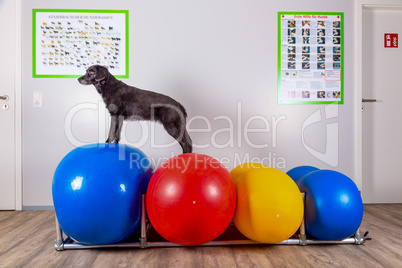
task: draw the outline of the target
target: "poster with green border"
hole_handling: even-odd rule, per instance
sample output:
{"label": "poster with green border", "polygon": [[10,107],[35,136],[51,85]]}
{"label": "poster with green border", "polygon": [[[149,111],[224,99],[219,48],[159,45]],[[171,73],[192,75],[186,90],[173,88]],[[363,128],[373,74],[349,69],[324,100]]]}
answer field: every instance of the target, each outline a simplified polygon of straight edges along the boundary
{"label": "poster with green border", "polygon": [[344,104],[344,72],[343,68],[344,58],[344,16],[343,12],[278,12],[278,104]]}
{"label": "poster with green border", "polygon": [[129,47],[128,10],[103,10],[59,9],[32,9],[33,30],[32,45],[33,78],[76,78],[82,76],[85,72],[87,68],[93,65],[102,65],[107,67],[112,74],[119,78],[129,78],[129,56],[128,49]]}

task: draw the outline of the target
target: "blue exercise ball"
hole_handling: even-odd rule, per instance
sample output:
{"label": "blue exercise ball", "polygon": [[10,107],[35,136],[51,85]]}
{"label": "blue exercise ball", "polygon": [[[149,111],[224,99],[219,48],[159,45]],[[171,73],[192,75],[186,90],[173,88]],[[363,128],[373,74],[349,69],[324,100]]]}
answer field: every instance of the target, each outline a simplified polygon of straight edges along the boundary
{"label": "blue exercise ball", "polygon": [[288,171],[286,174],[292,178],[295,182],[296,184],[306,175],[314,171],[320,170],[318,168],[311,166],[298,166]]}
{"label": "blue exercise ball", "polygon": [[305,208],[305,214],[306,232],[317,239],[326,240],[341,240],[347,238],[356,233],[360,226],[363,216],[363,205],[360,193],[356,185],[351,179],[341,173],[330,170],[320,170],[309,173],[299,181],[299,187],[301,191],[306,193]]}
{"label": "blue exercise ball", "polygon": [[146,155],[138,149],[118,144],[94,144],[76,148],[65,156],[59,164],[54,175],[52,189],[55,212],[61,228],[64,233],[80,243],[98,245],[115,243],[127,238],[139,229],[140,225],[141,205],[141,194],[146,192],[147,186],[153,172],[150,162]]}

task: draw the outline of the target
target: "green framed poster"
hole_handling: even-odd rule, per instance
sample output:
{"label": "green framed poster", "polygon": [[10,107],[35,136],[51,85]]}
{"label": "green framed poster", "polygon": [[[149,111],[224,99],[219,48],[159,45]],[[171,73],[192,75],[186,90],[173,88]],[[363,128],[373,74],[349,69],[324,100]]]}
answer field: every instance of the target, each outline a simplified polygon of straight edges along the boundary
{"label": "green framed poster", "polygon": [[119,78],[128,78],[129,64],[128,41],[129,43],[128,30],[128,10],[93,10],[59,9],[33,9],[32,19],[33,17],[33,67],[33,78],[76,78],[82,76],[88,67],[96,64],[106,66],[112,74]]}
{"label": "green framed poster", "polygon": [[344,41],[343,12],[278,12],[278,104],[344,104],[344,72],[343,68],[344,58]]}

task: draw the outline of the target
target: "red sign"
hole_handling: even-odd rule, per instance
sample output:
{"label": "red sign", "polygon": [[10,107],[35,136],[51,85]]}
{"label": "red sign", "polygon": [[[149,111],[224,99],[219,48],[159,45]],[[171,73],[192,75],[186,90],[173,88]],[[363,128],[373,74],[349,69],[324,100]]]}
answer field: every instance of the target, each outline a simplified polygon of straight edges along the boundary
{"label": "red sign", "polygon": [[384,36],[384,47],[387,48],[398,48],[398,34],[385,33]]}

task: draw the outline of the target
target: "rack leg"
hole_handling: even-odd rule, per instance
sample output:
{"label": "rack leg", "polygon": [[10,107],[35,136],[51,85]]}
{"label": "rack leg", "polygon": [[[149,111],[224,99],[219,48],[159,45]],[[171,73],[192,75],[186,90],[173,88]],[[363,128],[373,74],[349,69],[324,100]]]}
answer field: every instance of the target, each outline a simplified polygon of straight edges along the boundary
{"label": "rack leg", "polygon": [[58,251],[63,251],[64,249],[64,243],[62,231],[59,224],[57,217],[58,216],[55,216],[56,228],[56,232],[55,249]]}
{"label": "rack leg", "polygon": [[360,227],[356,232],[354,236],[355,240],[355,244],[358,245],[363,244],[365,241],[365,239],[363,235],[360,231]]}
{"label": "rack leg", "polygon": [[[360,245],[364,243],[365,242],[365,238],[363,234],[361,232],[360,227],[356,232],[354,236],[355,240],[355,244],[358,245]],[[359,191],[360,193],[361,196],[361,191]]]}
{"label": "rack leg", "polygon": [[141,207],[142,205],[141,220],[141,236],[139,240],[140,240],[140,248],[142,248],[143,249],[148,247],[147,235],[146,216],[146,195],[144,194],[142,194],[142,202]]}
{"label": "rack leg", "polygon": [[[303,246],[307,245],[307,238],[305,228],[305,212],[304,210],[302,221],[300,228],[299,241],[300,239],[300,245]],[[306,193],[304,192],[302,193],[303,203],[303,207],[305,207],[305,199]]]}

